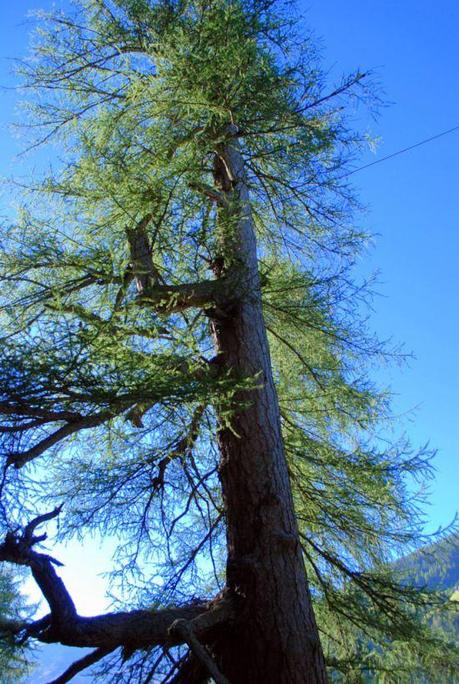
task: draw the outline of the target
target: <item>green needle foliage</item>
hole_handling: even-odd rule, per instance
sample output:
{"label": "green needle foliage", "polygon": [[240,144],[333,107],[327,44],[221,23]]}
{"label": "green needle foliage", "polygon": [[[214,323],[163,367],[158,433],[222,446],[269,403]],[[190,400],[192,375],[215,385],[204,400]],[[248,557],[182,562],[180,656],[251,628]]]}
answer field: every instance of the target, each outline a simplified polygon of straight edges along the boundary
{"label": "green needle foliage", "polygon": [[0,665],[1,681],[5,684],[14,684],[20,682],[29,669],[27,657],[28,653],[23,644],[19,645],[12,636],[8,626],[24,617],[25,605],[24,597],[20,594],[17,581],[15,581],[10,567],[6,571],[3,567],[0,576]]}
{"label": "green needle foliage", "polygon": [[[224,268],[235,256],[220,247],[231,243],[232,223],[217,221],[224,200],[213,183],[214,153],[231,124],[237,127],[257,232],[264,312],[282,417],[283,433],[306,567],[329,671],[339,681],[364,681],[369,671],[380,682],[449,680],[458,651],[426,626],[424,612],[444,599],[396,582],[389,561],[419,541],[422,519],[413,485],[430,477],[430,451],[413,452],[403,439],[388,446],[383,426],[390,416],[388,395],[370,382],[371,366],[393,355],[365,329],[365,287],[353,279],[352,268],[367,239],[354,225],[355,200],[342,175],[366,138],[350,129],[346,114],[357,102],[371,102],[365,75],[356,71],[329,91],[312,41],[297,33],[288,8],[266,0],[81,0],[72,14],[40,14],[32,58],[21,69],[30,115],[31,146],[52,142],[62,162],[23,192],[17,220],[5,223],[1,244],[0,439],[4,461],[2,522],[5,530],[24,522],[25,515],[65,501],[60,527],[62,537],[97,532],[117,539],[113,578],[122,586],[126,605],[164,605],[196,595],[212,596],[224,585],[224,508],[219,487],[216,414],[231,428],[233,396],[262,382],[259,377],[237,377],[220,371],[208,320],[224,314],[242,286],[226,277]],[[128,654],[117,681],[144,681],[149,667],[165,674],[171,664],[156,651]]]}

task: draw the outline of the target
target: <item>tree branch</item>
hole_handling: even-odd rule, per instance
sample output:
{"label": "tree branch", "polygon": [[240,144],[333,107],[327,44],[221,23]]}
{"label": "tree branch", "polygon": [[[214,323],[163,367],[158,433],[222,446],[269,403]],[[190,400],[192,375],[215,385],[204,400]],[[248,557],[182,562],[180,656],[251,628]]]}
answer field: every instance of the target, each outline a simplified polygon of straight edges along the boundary
{"label": "tree branch", "polygon": [[148,288],[152,281],[157,280],[159,275],[153,264],[152,258],[151,247],[146,230],[148,225],[152,218],[152,213],[145,216],[134,228],[126,228],[126,234],[128,240],[131,262],[132,275],[136,282],[137,290],[141,295]]}
{"label": "tree branch", "polygon": [[218,204],[224,207],[228,207],[229,203],[227,197],[221,192],[216,188],[208,184],[201,182],[190,182],[190,188],[199,192]]}
{"label": "tree branch", "polygon": [[58,507],[51,512],[36,518],[27,525],[22,534],[8,532],[4,541],[0,546],[0,561],[5,561],[20,565],[28,566],[31,570],[34,578],[43,594],[50,608],[52,621],[54,625],[61,627],[75,619],[77,614],[75,606],[64,584],[55,571],[54,565],[61,564],[49,556],[32,550],[35,543],[43,541],[44,536],[34,537],[33,533],[37,526],[48,520],[58,517],[62,507]]}
{"label": "tree branch", "polygon": [[112,411],[104,411],[99,413],[82,417],[78,420],[68,423],[60,428],[37,443],[36,445],[25,451],[20,453],[10,453],[7,458],[6,464],[7,466],[13,465],[16,469],[20,469],[26,464],[42,454],[49,448],[78,431],[99,426],[115,415]]}
{"label": "tree branch", "polygon": [[47,537],[43,534],[39,537],[34,537],[34,532],[37,527],[48,521],[53,519],[59,515],[62,511],[63,505],[61,504],[52,511],[38,516],[26,525],[24,529],[23,536],[23,541],[30,545],[37,543],[38,540],[42,541]]}
{"label": "tree branch", "polygon": [[216,626],[226,622],[232,617],[232,603],[226,595],[210,602],[196,601],[187,605],[166,608],[159,610],[136,610],[125,612],[109,613],[91,617],[83,617],[78,615],[72,599],[63,582],[57,574],[54,567],[58,562],[48,555],[34,551],[33,546],[45,537],[34,537],[33,532],[40,524],[57,516],[61,512],[59,507],[52,512],[37,517],[26,526],[23,532],[9,532],[0,546],[0,562],[8,562],[29,567],[50,608],[50,615],[31,623],[12,621],[1,625],[3,629],[15,634],[22,632],[44,643],[61,643],[68,646],[91,647],[109,652],[121,646],[129,653],[139,649],[151,648],[156,645],[171,645],[183,643],[183,637],[179,634],[171,635],[170,628],[175,621],[184,620],[191,625],[197,638],[201,636],[205,638]]}
{"label": "tree branch", "polygon": [[179,312],[191,307],[207,309],[216,308],[220,311],[224,311],[237,301],[239,295],[237,285],[234,280],[227,277],[222,277],[214,280],[176,285],[153,286],[147,289],[136,299],[138,304],[154,308],[159,313],[169,314]]}
{"label": "tree branch", "polygon": [[177,442],[173,450],[159,461],[158,466],[158,474],[153,481],[153,485],[154,489],[158,489],[162,487],[164,483],[164,477],[167,466],[173,460],[184,457],[191,451],[196,440],[199,434],[199,425],[206,406],[204,404],[199,406],[194,412],[188,432],[182,439]]}
{"label": "tree branch", "polygon": [[88,654],[82,658],[76,661],[61,675],[56,679],[48,684],[65,684],[75,677],[80,672],[86,669],[103,658],[114,650],[110,648],[99,648]]}
{"label": "tree branch", "polygon": [[[65,424],[44,437],[34,445],[23,451],[12,451],[7,454],[6,467],[12,466],[19,469],[68,437],[80,431],[97,427],[123,414],[137,427],[141,426],[142,415],[153,406],[174,392],[170,389],[150,387],[110,398],[109,396],[103,398],[103,403],[108,406],[101,411],[83,415],[79,412],[62,410],[56,411],[27,405],[26,401],[15,398],[0,403],[0,415],[5,414],[14,425],[0,426],[0,433],[5,431],[22,434],[35,427],[43,427],[49,423],[65,421]],[[191,367],[190,359],[176,355],[175,359],[168,356],[162,370],[165,373],[169,371],[174,375],[174,388],[183,389],[187,382],[204,382],[210,377],[215,377],[218,372],[218,365],[211,360],[197,367]],[[66,395],[65,402],[71,404],[73,402],[94,404],[102,399],[70,390],[66,387],[60,389]],[[37,420],[29,423],[17,422],[29,415],[33,417],[37,416]],[[161,355],[155,357],[160,360]]]}
{"label": "tree branch", "polygon": [[217,684],[230,684],[226,677],[220,671],[212,657],[196,636],[193,624],[183,619],[177,619],[172,625],[170,629],[170,634],[178,634],[188,645],[195,656],[204,666]]}
{"label": "tree branch", "polygon": [[342,82],[337,88],[316,100],[311,102],[296,110],[296,113],[302,113],[310,109],[318,106],[342,94],[343,94],[355,85],[368,76],[368,74],[357,71],[357,73],[351,75]]}

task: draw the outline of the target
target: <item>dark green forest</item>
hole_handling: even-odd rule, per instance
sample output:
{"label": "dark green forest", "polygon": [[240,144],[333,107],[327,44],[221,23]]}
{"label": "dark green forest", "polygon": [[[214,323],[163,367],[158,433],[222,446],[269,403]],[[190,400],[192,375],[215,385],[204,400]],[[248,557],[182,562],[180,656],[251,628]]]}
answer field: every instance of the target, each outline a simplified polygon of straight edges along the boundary
{"label": "dark green forest", "polygon": [[[449,641],[452,649],[456,648],[459,638],[459,533],[453,532],[426,545],[394,562],[391,567],[401,583],[414,588],[426,597],[431,596],[432,605],[423,608],[424,623],[440,640]],[[382,683],[392,681],[393,671],[393,664],[401,658],[404,646],[396,641],[387,643],[384,649],[367,639],[365,634],[356,630],[353,635],[360,648],[359,652],[360,664],[343,675],[336,673],[331,681],[365,684],[372,682]],[[440,681],[446,684],[455,684],[459,679],[455,674],[445,679],[439,674],[426,675],[421,665],[410,658],[406,650],[406,672],[400,672],[398,681],[410,684],[435,684]],[[448,600],[440,608],[437,602],[439,595]],[[366,659],[367,665],[362,666]]]}
{"label": "dark green forest", "polygon": [[450,611],[443,611],[433,610],[428,615],[428,620],[433,627],[443,632],[453,641],[459,642],[459,533],[454,533],[437,542],[430,544],[417,551],[412,553],[398,561],[396,565],[404,581],[411,583],[422,590],[427,589],[431,591],[440,591],[450,599]]}
{"label": "dark green forest", "polygon": [[430,544],[402,558],[394,565],[402,575],[406,574],[407,579],[415,585],[421,588],[427,588],[431,590],[439,590],[453,593],[458,588],[459,578],[459,533],[453,533],[438,541]]}

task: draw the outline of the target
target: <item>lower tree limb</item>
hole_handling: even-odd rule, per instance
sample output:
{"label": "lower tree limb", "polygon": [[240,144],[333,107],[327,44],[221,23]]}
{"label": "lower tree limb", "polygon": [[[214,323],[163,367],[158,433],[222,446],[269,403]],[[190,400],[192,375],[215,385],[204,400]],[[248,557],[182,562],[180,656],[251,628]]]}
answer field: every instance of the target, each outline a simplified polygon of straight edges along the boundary
{"label": "lower tree limb", "polygon": [[[57,516],[60,511],[59,507],[51,513],[37,518],[26,526],[23,532],[8,533],[0,548],[0,560],[29,567],[50,608],[50,614],[34,622],[4,621],[0,626],[2,630],[21,640],[31,637],[43,643],[59,643],[70,646],[96,648],[92,657],[99,659],[120,646],[128,653],[160,645],[169,646],[188,642],[181,630],[170,630],[173,624],[186,624],[196,640],[203,643],[211,637],[214,630],[232,620],[232,603],[228,595],[222,595],[211,601],[195,601],[187,605],[166,608],[161,610],[138,610],[111,613],[90,617],[79,616],[64,584],[55,570],[56,561],[48,555],[34,551],[34,545],[45,539],[46,535],[34,536],[34,529],[43,522]],[[90,665],[84,665],[91,658],[87,656],[74,665],[74,672]]]}

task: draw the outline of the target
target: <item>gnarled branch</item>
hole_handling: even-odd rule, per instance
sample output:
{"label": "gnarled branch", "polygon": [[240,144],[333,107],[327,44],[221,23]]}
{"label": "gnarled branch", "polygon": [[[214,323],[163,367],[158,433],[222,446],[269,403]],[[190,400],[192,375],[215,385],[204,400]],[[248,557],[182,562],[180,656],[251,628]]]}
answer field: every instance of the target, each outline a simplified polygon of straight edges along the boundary
{"label": "gnarled branch", "polygon": [[33,533],[37,526],[48,520],[57,517],[61,510],[61,506],[51,512],[36,518],[27,525],[22,533],[8,532],[4,541],[0,546],[0,561],[5,561],[20,565],[28,566],[31,570],[34,578],[43,594],[50,608],[52,623],[59,627],[72,622],[77,615],[75,606],[64,584],[55,571],[54,565],[61,564],[46,554],[39,553],[33,550],[33,546],[38,542],[43,540],[45,536],[35,537]]}
{"label": "gnarled branch", "polygon": [[23,532],[9,532],[0,546],[0,560],[29,567],[50,608],[50,615],[35,622],[21,623],[14,621],[2,623],[2,629],[13,634],[23,633],[45,643],[61,643],[69,646],[101,648],[107,653],[121,646],[128,652],[160,645],[174,645],[185,642],[182,634],[171,634],[170,627],[178,620],[184,620],[190,624],[196,636],[205,640],[215,627],[229,621],[232,616],[232,602],[226,595],[210,602],[198,601],[185,605],[156,610],[143,609],[124,612],[109,613],[91,617],[85,617],[78,615],[72,599],[54,567],[58,562],[48,555],[35,551],[33,546],[45,537],[35,537],[33,533],[37,526],[59,514],[60,507],[51,512],[38,517],[27,525]]}

